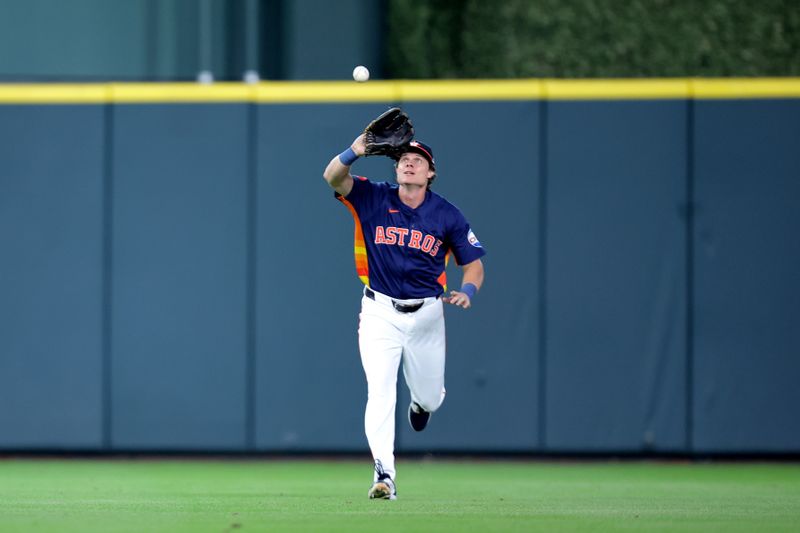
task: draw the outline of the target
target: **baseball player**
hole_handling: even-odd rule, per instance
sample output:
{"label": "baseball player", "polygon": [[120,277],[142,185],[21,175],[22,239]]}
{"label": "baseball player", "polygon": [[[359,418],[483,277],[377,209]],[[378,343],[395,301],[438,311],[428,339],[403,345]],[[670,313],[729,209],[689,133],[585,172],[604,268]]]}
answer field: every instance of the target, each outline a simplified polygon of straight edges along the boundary
{"label": "baseball player", "polygon": [[[408,410],[409,423],[415,431],[422,431],[444,400],[445,338],[443,302],[468,310],[484,279],[484,270],[481,258],[485,252],[458,208],[430,189],[436,171],[432,148],[421,142],[413,141],[389,156],[396,160],[396,184],[373,182],[350,173],[350,166],[368,151],[367,137],[362,133],[349,148],[331,160],[324,172],[324,178],[355,219],[355,249],[357,273],[364,284],[359,326],[359,350],[368,385],[368,398],[365,413],[365,431],[375,464],[373,483],[368,493],[370,499],[396,499],[394,443],[397,372],[401,361],[411,400]],[[445,294],[446,286],[445,267],[450,253],[463,270],[462,289]]]}

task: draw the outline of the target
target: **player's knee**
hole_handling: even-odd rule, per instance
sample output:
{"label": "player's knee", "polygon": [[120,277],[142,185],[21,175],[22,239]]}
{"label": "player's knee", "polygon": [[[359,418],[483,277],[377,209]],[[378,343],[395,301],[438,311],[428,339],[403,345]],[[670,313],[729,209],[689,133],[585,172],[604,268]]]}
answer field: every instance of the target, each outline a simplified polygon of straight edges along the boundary
{"label": "player's knee", "polygon": [[369,401],[394,402],[396,399],[396,391],[392,389],[383,388],[379,388],[369,388],[367,396]]}
{"label": "player's knee", "polygon": [[438,410],[442,403],[443,402],[417,402],[420,407],[427,412],[432,413]]}
{"label": "player's knee", "polygon": [[432,413],[439,409],[443,402],[445,397],[445,393],[443,390],[440,394],[432,395],[425,397],[424,396],[418,399],[416,403],[426,411]]}

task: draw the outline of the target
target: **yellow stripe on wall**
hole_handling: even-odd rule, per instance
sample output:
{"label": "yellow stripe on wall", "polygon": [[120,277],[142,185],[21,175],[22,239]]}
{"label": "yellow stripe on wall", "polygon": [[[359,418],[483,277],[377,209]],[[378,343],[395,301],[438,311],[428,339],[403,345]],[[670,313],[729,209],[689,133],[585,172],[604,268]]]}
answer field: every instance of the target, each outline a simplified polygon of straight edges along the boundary
{"label": "yellow stripe on wall", "polygon": [[276,81],[274,82],[262,82],[256,86],[255,101],[262,103],[323,103],[346,102],[393,102],[399,100],[398,82],[386,81],[377,81],[366,83],[360,83],[340,81],[320,82],[304,82]]}
{"label": "yellow stripe on wall", "polygon": [[700,99],[744,99],[767,98],[800,98],[800,78],[731,78],[729,79],[695,79],[691,81],[693,97]]}
{"label": "yellow stripe on wall", "polygon": [[439,101],[470,100],[519,100],[542,99],[544,95],[544,86],[542,80],[534,79],[521,79],[519,80],[451,80],[407,81],[399,82],[400,101],[428,101],[435,100]]}
{"label": "yellow stripe on wall", "polygon": [[730,78],[722,79],[677,78],[673,79],[603,79],[581,80],[533,79],[505,80],[421,80],[373,81],[361,84],[349,81],[310,82],[270,81],[253,84],[227,82],[210,84],[185,83],[36,84],[0,84],[0,104],[195,103],[296,103],[377,102],[388,103],[422,101],[590,100],[681,99],[731,99],[800,98],[800,78]]}
{"label": "yellow stripe on wall", "polygon": [[629,79],[621,80],[594,79],[590,80],[544,80],[546,98],[557,100],[605,100],[610,99],[621,100],[644,99],[685,99],[690,97],[689,81],[685,79]]}
{"label": "yellow stripe on wall", "polygon": [[205,84],[195,83],[126,83],[110,84],[109,103],[189,103],[216,102],[221,103],[230,102],[235,103],[253,101],[255,89],[252,84],[226,83]]}
{"label": "yellow stripe on wall", "polygon": [[344,102],[456,101],[461,100],[491,100],[540,99],[543,95],[541,80],[403,80],[401,81],[375,81],[367,83],[359,83],[338,81],[328,82],[265,82],[258,85],[256,96],[258,102],[263,103]]}
{"label": "yellow stripe on wall", "polygon": [[109,101],[110,85],[104,84],[0,84],[0,103],[7,104],[58,104],[62,103],[71,104],[82,104],[103,103]]}

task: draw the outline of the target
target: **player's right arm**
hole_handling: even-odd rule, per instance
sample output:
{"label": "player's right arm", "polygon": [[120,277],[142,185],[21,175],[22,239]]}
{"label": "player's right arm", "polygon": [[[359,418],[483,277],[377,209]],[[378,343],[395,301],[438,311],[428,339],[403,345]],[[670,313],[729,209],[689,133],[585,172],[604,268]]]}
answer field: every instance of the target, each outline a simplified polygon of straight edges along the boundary
{"label": "player's right arm", "polygon": [[[352,189],[353,185],[353,178],[350,172],[350,167],[353,163],[345,164],[348,157],[348,150],[332,158],[322,175],[329,185],[339,194],[346,197]],[[360,157],[364,155],[366,147],[365,135],[361,133],[353,142],[350,149],[356,157]]]}

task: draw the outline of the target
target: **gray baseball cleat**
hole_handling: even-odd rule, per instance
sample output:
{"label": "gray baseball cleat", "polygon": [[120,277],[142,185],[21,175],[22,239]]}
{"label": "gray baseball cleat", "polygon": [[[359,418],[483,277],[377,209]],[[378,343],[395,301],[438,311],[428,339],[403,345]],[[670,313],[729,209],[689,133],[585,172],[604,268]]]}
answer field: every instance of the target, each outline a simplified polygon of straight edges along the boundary
{"label": "gray baseball cleat", "polygon": [[368,493],[369,499],[381,499],[396,500],[397,494],[395,484],[389,475],[384,473],[385,474],[380,474],[378,480],[374,482]]}
{"label": "gray baseball cleat", "polygon": [[418,432],[423,431],[426,427],[432,413],[426,411],[413,400],[409,406],[408,415],[409,423],[414,430]]}

